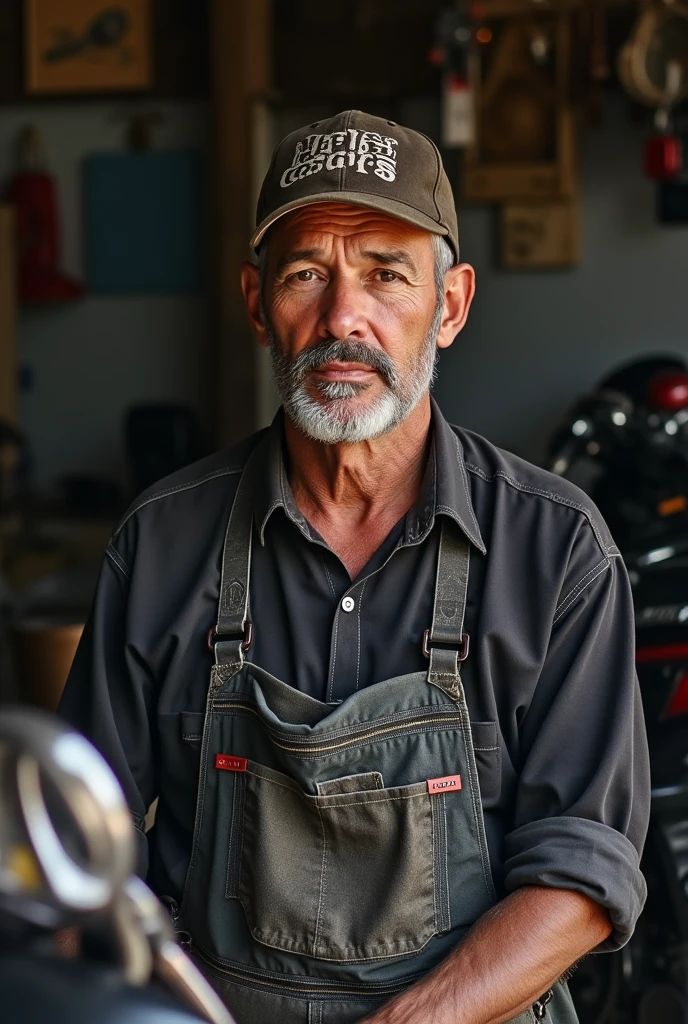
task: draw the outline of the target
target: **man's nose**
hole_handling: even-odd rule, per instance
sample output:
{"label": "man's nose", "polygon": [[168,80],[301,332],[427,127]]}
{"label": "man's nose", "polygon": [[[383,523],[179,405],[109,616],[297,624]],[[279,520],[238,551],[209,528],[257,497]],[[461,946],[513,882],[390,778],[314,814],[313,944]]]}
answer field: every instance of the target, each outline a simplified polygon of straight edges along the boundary
{"label": "man's nose", "polygon": [[323,338],[331,337],[336,339],[363,338],[368,335],[368,323],[365,314],[365,294],[360,284],[342,277],[332,279],[322,293],[319,324],[319,332]]}

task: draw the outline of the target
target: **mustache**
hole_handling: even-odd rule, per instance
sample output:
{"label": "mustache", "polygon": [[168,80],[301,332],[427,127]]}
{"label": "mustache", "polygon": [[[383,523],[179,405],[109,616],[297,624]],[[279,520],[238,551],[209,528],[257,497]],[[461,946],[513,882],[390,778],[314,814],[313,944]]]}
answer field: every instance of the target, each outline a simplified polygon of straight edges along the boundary
{"label": "mustache", "polygon": [[318,370],[332,362],[344,362],[359,363],[372,369],[379,373],[390,388],[394,387],[398,378],[396,367],[392,359],[384,352],[362,342],[325,339],[307,348],[294,359],[290,367],[290,375],[294,383],[301,383],[307,373]]}

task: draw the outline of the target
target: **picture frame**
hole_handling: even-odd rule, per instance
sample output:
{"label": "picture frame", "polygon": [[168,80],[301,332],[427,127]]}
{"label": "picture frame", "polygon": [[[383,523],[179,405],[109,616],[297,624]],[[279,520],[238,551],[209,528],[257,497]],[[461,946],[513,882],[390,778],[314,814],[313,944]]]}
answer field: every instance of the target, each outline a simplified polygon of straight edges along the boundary
{"label": "picture frame", "polygon": [[24,0],[25,46],[25,91],[32,95],[144,91],[152,85],[151,38],[151,0]]}

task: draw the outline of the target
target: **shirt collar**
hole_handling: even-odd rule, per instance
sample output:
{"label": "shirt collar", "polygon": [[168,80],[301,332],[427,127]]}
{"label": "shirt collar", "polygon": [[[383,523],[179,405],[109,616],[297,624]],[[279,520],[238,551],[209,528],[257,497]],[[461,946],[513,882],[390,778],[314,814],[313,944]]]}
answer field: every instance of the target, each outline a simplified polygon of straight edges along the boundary
{"label": "shirt collar", "polygon": [[[432,529],[437,515],[444,515],[454,520],[467,538],[483,554],[486,550],[473,508],[462,446],[458,436],[443,416],[435,400],[431,398],[433,435],[427,467],[418,497],[405,519],[403,545],[422,543]],[[317,536],[297,506],[288,482],[284,458],[283,413],[281,409],[275,417],[264,440],[264,467],[260,474],[255,496],[254,519],[262,545],[268,520],[276,509],[281,509],[307,539],[314,540]]]}
{"label": "shirt collar", "polygon": [[439,514],[453,519],[470,542],[485,555],[486,549],[473,508],[462,446],[459,438],[442,414],[435,400],[431,396],[432,442],[425,475],[417,501],[407,514],[405,543],[418,543],[423,541],[431,531]]}
{"label": "shirt collar", "polygon": [[308,540],[314,539],[310,525],[299,509],[294,498],[288,481],[284,459],[284,413],[280,407],[267,431],[263,444],[263,466],[258,478],[254,501],[254,523],[258,529],[261,545],[265,544],[265,530],[269,519],[277,509],[281,509]]}

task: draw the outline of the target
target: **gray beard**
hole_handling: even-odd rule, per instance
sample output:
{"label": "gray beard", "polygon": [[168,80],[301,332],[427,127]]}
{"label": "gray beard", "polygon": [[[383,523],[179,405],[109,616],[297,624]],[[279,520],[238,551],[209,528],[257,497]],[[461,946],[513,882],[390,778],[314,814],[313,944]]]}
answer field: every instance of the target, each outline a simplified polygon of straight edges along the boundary
{"label": "gray beard", "polygon": [[[437,351],[436,344],[441,324],[444,302],[438,301],[430,328],[418,355],[409,369],[403,373],[385,352],[357,341],[325,339],[306,349],[291,361],[283,352],[265,307],[262,313],[269,341],[271,360],[276,386],[287,416],[311,439],[328,444],[347,442],[356,443],[373,439],[393,430],[405,420],[429,391],[436,376]],[[356,408],[354,402],[371,386],[365,382],[318,382],[315,386],[318,398],[308,393],[307,375],[333,361],[360,362],[378,372],[385,386],[385,392],[366,408]]]}

